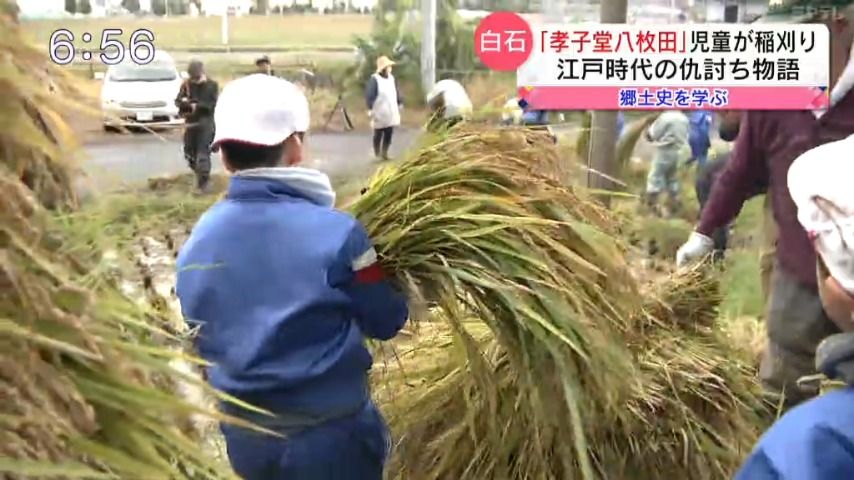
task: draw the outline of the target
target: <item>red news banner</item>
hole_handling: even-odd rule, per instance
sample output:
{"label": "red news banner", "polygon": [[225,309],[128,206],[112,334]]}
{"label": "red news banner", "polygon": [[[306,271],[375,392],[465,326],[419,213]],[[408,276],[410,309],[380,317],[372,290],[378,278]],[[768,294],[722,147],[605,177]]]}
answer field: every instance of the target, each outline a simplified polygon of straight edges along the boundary
{"label": "red news banner", "polygon": [[516,13],[498,12],[485,18],[475,31],[475,48],[480,59],[489,68],[506,71],[516,70],[520,95],[533,109],[757,109],[798,110],[827,108],[829,101],[829,32],[824,25],[746,24],[688,24],[646,25],[607,24],[530,24]]}

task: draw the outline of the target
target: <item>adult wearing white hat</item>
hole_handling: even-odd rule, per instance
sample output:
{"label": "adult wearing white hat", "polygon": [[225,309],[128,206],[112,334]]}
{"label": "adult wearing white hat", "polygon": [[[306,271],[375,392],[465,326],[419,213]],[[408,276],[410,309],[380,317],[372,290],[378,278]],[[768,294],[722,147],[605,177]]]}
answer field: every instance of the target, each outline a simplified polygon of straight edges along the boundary
{"label": "adult wearing white hat", "polygon": [[256,414],[226,402],[223,411],[281,434],[282,438],[263,435],[228,424],[221,425],[232,467],[244,480],[297,479],[327,480],[354,479],[380,480],[389,443],[386,425],[370,398],[367,373],[372,363],[363,338],[389,339],[399,331],[407,317],[406,299],[385,279],[364,226],[350,215],[334,209],[335,194],[325,173],[298,166],[302,159],[304,135],[309,126],[308,100],[296,85],[266,74],[255,74],[230,82],[222,91],[215,112],[217,128],[214,146],[220,149],[226,170],[233,172],[225,199],[212,206],[201,218],[179,254],[176,291],[186,320],[200,329],[195,343],[199,354],[210,363],[208,378],[213,387],[275,415]]}
{"label": "adult wearing white hat", "polygon": [[472,103],[464,87],[458,81],[451,79],[445,79],[436,83],[433,88],[426,96],[426,102],[430,108],[432,113],[428,129],[435,130],[443,127],[448,128],[464,120],[470,118],[473,108]]}
{"label": "adult wearing white hat", "polygon": [[788,172],[788,188],[797,209],[797,219],[808,233],[817,254],[817,282],[821,302],[827,314],[841,332],[827,337],[818,347],[815,360],[816,368],[831,378],[842,381],[846,386],[804,403],[788,412],[765,434],[735,480],[773,479],[778,480],[830,480],[854,478],[854,356],[854,192],[852,188],[854,140],[853,136],[812,149],[794,161]]}
{"label": "adult wearing white hat", "polygon": [[400,125],[401,121],[400,109],[402,105],[402,99],[395,79],[392,73],[392,67],[396,64],[386,56],[380,56],[376,62],[376,71],[370,78],[366,87],[365,97],[373,131],[373,150],[376,158],[388,161],[388,153],[392,140],[394,128]]}

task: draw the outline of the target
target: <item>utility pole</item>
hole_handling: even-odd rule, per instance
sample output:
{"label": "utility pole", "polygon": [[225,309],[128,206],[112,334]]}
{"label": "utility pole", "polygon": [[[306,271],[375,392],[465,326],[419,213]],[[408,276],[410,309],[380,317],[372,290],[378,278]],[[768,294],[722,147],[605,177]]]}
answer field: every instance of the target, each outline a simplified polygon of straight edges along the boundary
{"label": "utility pole", "polygon": [[436,81],[435,60],[436,27],[437,11],[437,0],[421,0],[421,10],[423,25],[421,52],[421,77],[422,89],[426,92],[431,91]]}
{"label": "utility pole", "polygon": [[[596,189],[607,190],[612,190],[615,186],[609,178],[616,178],[618,172],[616,156],[617,126],[617,111],[608,111],[598,110],[592,112],[590,139],[590,150],[588,158],[588,168],[593,171],[588,171],[588,186]],[[627,14],[627,0],[602,0],[600,6],[600,22],[604,24],[619,23],[625,23]],[[610,206],[610,197],[604,195],[601,200],[606,206]]]}

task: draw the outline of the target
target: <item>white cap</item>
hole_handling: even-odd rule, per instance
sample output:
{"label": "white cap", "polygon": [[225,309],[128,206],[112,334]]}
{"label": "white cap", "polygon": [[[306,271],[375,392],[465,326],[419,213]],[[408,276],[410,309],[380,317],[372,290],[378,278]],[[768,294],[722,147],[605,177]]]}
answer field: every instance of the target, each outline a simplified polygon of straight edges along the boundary
{"label": "white cap", "polygon": [[234,141],[263,146],[277,145],[296,132],[307,132],[310,120],[308,101],[301,89],[291,82],[272,76],[258,73],[229,82],[223,89],[218,98],[214,113],[215,128],[214,149],[223,141]]}
{"label": "white cap", "polygon": [[852,181],[854,177],[854,134],[845,139],[825,144],[804,153],[794,161],[788,172],[788,185],[790,194],[797,208],[798,219],[813,241],[816,249],[827,267],[828,271],[847,292],[854,294],[854,185]]}

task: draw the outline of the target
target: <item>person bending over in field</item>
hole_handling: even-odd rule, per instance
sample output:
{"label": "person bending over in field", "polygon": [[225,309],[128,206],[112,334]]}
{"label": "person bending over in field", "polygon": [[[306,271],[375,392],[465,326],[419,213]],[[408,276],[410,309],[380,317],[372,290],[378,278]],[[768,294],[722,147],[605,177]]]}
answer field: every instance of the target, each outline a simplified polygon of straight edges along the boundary
{"label": "person bending over in field", "polygon": [[473,105],[464,87],[458,81],[451,79],[438,81],[426,97],[426,101],[432,112],[428,126],[428,130],[435,131],[445,128],[449,128],[471,117]]}

